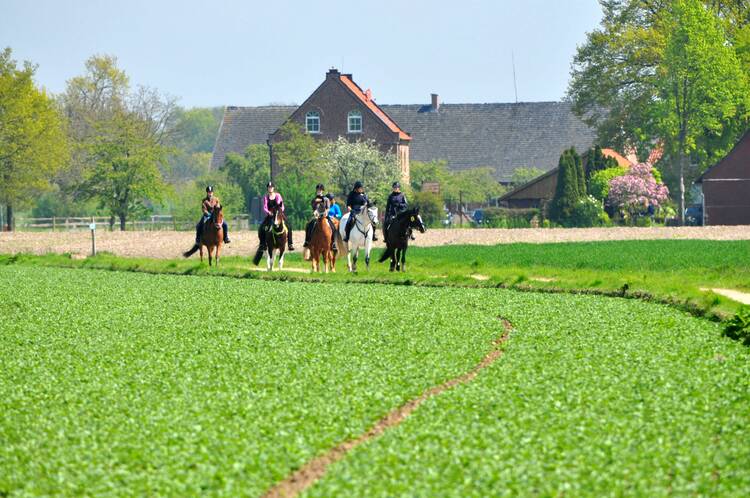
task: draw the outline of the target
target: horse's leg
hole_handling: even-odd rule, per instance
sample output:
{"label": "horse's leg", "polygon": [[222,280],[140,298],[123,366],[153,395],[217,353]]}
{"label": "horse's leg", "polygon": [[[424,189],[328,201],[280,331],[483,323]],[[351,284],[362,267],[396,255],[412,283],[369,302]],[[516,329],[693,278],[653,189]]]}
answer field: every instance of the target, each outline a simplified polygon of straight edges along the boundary
{"label": "horse's leg", "polygon": [[273,252],[274,250],[272,244],[267,250],[267,271],[272,271],[273,265],[273,261],[274,257]]}
{"label": "horse's leg", "polygon": [[285,246],[283,245],[281,246],[279,258],[278,265],[279,270],[283,270],[284,259],[285,251]]}
{"label": "horse's leg", "polygon": [[220,259],[221,244],[221,240],[217,245],[216,247],[215,260],[217,268],[218,268]]}
{"label": "horse's leg", "polygon": [[200,250],[199,248],[200,254],[200,258],[201,264],[203,261],[203,245],[202,240],[199,244]]}
{"label": "horse's leg", "polygon": [[207,246],[207,252],[208,256],[209,266],[212,266],[212,248],[211,246]]}
{"label": "horse's leg", "polygon": [[359,247],[355,246],[353,250],[352,265],[352,272],[356,272],[357,270],[357,263],[358,259]]}
{"label": "horse's leg", "polygon": [[[366,237],[365,242],[365,256],[366,268],[369,272],[370,266],[370,256],[372,245],[372,240]],[[373,229],[374,231],[374,226]]]}
{"label": "horse's leg", "polygon": [[401,271],[404,272],[405,272],[405,267],[406,253],[408,246],[406,246],[402,249],[401,256]]}

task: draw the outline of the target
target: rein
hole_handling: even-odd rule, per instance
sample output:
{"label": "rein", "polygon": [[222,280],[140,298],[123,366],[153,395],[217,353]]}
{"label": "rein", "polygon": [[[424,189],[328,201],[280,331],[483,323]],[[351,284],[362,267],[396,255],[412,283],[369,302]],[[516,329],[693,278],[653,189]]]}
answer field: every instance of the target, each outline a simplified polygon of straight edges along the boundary
{"label": "rein", "polygon": [[374,229],[374,222],[370,214],[369,210],[365,207],[365,212],[367,216],[370,223],[366,227],[364,231],[360,227],[360,222],[358,214],[354,216],[355,220],[355,226],[360,233],[365,237],[367,237],[367,233],[369,233],[370,229]]}

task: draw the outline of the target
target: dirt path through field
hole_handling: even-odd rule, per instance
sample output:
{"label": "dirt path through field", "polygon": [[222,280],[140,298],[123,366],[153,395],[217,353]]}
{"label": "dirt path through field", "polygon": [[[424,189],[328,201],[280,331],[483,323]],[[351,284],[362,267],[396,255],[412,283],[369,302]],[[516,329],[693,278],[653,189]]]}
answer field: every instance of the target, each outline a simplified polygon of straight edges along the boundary
{"label": "dirt path through field", "polygon": [[[417,240],[412,244],[418,247],[466,244],[490,245],[510,243],[541,243],[654,239],[750,240],[750,226],[735,227],[690,227],[668,228],[664,227],[644,228],[621,227],[580,229],[469,229],[429,230],[424,234],[416,234]],[[113,232],[97,231],[97,250],[128,257],[179,258],[181,253],[192,247],[193,237],[192,232],[157,231]],[[87,231],[72,232],[28,232],[0,233],[0,254],[29,253],[35,254],[64,253],[87,255],[91,250],[91,234]],[[222,256],[252,256],[257,248],[257,236],[255,231],[238,231],[231,234],[233,242],[222,249]],[[301,247],[302,232],[295,232],[298,246]],[[382,248],[382,241],[374,245]]]}
{"label": "dirt path through field", "polygon": [[298,470],[276,485],[263,495],[264,498],[287,498],[297,496],[324,476],[329,466],[345,457],[352,450],[363,443],[380,436],[386,431],[399,425],[426,400],[462,384],[470,382],[477,376],[479,372],[493,364],[502,354],[501,345],[507,340],[512,327],[509,321],[501,318],[504,329],[502,336],[494,341],[492,350],[471,370],[438,386],[430,388],[418,397],[409,401],[389,413],[379,420],[367,431],[355,439],[342,443],[320,456],[308,462]]}
{"label": "dirt path through field", "polygon": [[731,289],[713,288],[701,288],[700,291],[711,291],[715,293],[736,301],[745,304],[750,305],[750,293],[743,292]]}

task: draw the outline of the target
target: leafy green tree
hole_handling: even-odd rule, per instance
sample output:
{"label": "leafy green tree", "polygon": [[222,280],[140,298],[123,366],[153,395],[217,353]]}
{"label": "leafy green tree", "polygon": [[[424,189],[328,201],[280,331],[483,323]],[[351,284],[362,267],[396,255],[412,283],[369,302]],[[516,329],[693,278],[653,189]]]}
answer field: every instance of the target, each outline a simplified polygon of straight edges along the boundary
{"label": "leafy green tree", "polygon": [[454,199],[462,198],[463,202],[474,203],[484,203],[502,195],[506,190],[494,177],[495,170],[490,167],[478,167],[459,171],[452,174],[452,180],[445,193],[449,195]]}
{"label": "leafy green tree", "polygon": [[97,134],[88,143],[88,154],[95,162],[92,168],[86,170],[84,180],[80,188],[80,196],[85,199],[96,199],[101,207],[105,209],[114,217],[119,219],[121,230],[125,230],[127,220],[131,215],[146,213],[146,200],[157,201],[162,200],[165,187],[158,165],[165,160],[166,151],[147,131],[148,123],[132,113],[119,112],[114,114],[109,121],[96,123]]}
{"label": "leafy green tree", "polygon": [[581,156],[575,151],[575,147],[569,150],[569,154],[573,160],[575,167],[576,178],[578,183],[578,189],[579,197],[584,196],[587,190],[586,185],[586,177]]}
{"label": "leafy green tree", "polygon": [[622,149],[633,145],[643,160],[656,142],[666,148],[662,164],[676,172],[682,207],[684,203],[686,175],[694,176],[699,174],[688,167],[691,162],[704,169],[726,153],[747,127],[748,91],[747,65],[743,71],[741,50],[747,50],[747,7],[736,8],[738,3],[692,0],[664,0],[656,3],[637,0],[612,0],[601,3],[604,15],[600,28],[589,34],[575,56],[568,93],[577,114],[597,129],[600,140]]}
{"label": "leafy green tree", "polygon": [[205,195],[205,186],[213,185],[217,196],[221,201],[224,215],[228,221],[233,215],[245,212],[245,201],[242,189],[229,178],[227,172],[219,170],[214,170],[194,180],[183,182],[174,186],[172,195],[169,201],[169,211],[176,222],[191,224],[198,222],[201,215],[201,200]]}
{"label": "leafy green tree", "polygon": [[534,167],[520,167],[515,169],[513,173],[511,182],[516,186],[523,185],[535,179],[544,174],[544,171],[538,168]]}
{"label": "leafy green tree", "polygon": [[441,186],[441,190],[446,185],[450,183],[451,174],[448,169],[446,161],[440,160],[427,162],[411,161],[410,166],[410,180],[411,186],[414,191],[422,191],[422,185],[426,182],[438,182]]}
{"label": "leafy green tree", "polygon": [[174,135],[174,146],[187,153],[204,152],[212,152],[220,123],[220,118],[212,108],[197,108],[187,109],[177,108],[175,112],[173,133]]}
{"label": "leafy green tree", "polygon": [[433,226],[440,223],[444,217],[443,204],[440,195],[429,192],[417,192],[412,195],[411,203],[414,207],[418,207],[420,210],[420,214],[424,222],[429,226]]}
{"label": "leafy green tree", "polygon": [[68,159],[68,143],[66,139],[63,120],[53,101],[41,90],[36,87],[33,80],[35,67],[27,61],[20,69],[12,58],[11,48],[7,48],[0,53],[0,202],[6,206],[6,223],[11,231],[14,226],[14,207],[31,201],[39,192],[51,189],[50,180]]}
{"label": "leafy green tree", "polygon": [[241,188],[245,202],[245,209],[249,214],[251,205],[252,199],[263,195],[266,191],[265,186],[270,176],[270,162],[267,145],[255,144],[248,146],[243,155],[232,153],[227,154],[224,164],[221,169],[227,173],[227,177],[233,182]]}
{"label": "leafy green tree", "polygon": [[395,154],[382,152],[378,146],[372,141],[365,141],[351,142],[340,136],[337,140],[323,145],[321,152],[322,163],[336,187],[339,193],[345,194],[352,189],[354,182],[358,180],[363,182],[371,200],[383,204],[386,200],[393,182],[400,180],[401,174],[399,165]]}
{"label": "leafy green tree", "polygon": [[627,174],[629,168],[618,166],[593,172],[589,182],[589,194],[602,202],[607,199],[609,193],[610,181],[614,178]]}
{"label": "leafy green tree", "polygon": [[71,138],[75,146],[75,172],[71,175],[69,188],[79,199],[93,199],[114,218],[119,218],[121,230],[125,229],[127,219],[133,215],[145,214],[153,203],[163,200],[166,187],[163,178],[163,170],[168,168],[167,158],[172,149],[169,145],[173,139],[176,106],[174,99],[162,96],[156,90],[141,86],[133,90],[129,87],[127,75],[116,66],[116,58],[109,56],[92,56],[86,63],[86,73],[70,80],[61,101],[65,114],[69,117]]}

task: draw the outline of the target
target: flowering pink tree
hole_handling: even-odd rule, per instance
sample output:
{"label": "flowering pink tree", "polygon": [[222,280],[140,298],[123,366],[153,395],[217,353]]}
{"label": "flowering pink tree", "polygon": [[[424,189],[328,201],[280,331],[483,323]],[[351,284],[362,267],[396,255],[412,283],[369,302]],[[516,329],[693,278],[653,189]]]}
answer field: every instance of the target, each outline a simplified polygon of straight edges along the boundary
{"label": "flowering pink tree", "polygon": [[613,178],[610,182],[610,188],[608,198],[611,205],[618,208],[627,215],[633,216],[646,211],[650,205],[655,209],[667,201],[669,192],[666,186],[655,179],[652,166],[647,163],[641,163],[631,167],[626,175]]}

